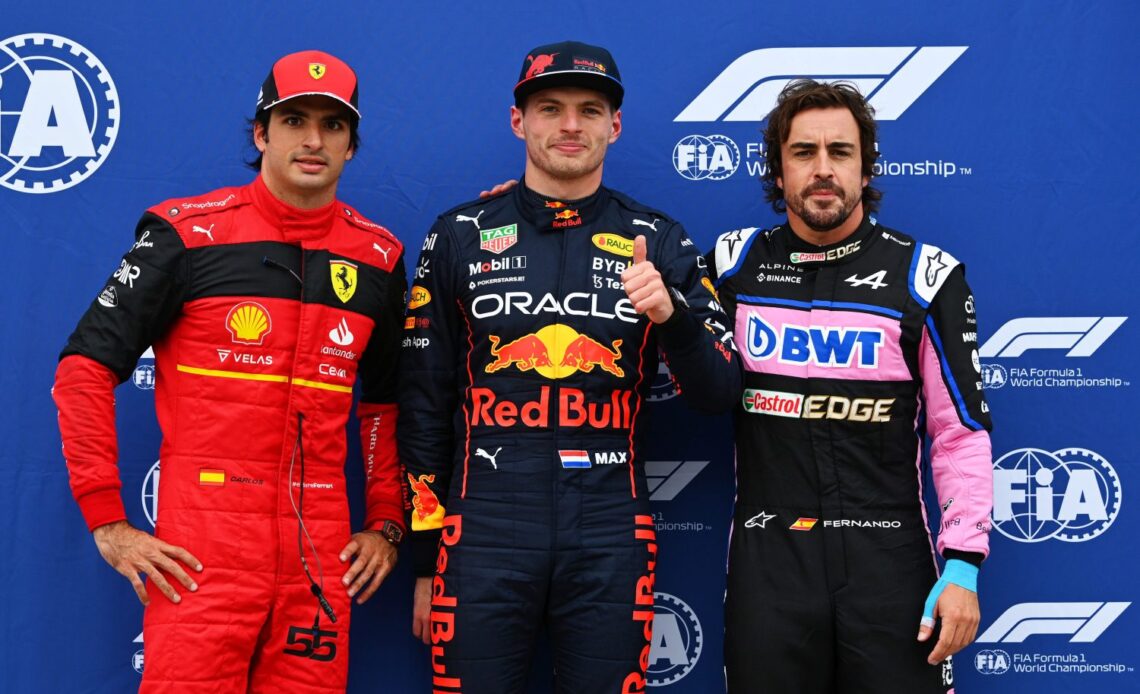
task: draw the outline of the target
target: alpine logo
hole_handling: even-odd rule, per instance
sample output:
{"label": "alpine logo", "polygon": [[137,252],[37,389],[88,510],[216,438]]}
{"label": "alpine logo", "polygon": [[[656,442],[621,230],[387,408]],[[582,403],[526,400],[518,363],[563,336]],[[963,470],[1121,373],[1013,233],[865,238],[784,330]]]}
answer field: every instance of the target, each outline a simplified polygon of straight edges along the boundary
{"label": "alpine logo", "polygon": [[794,47],[757,49],[738,57],[673,119],[677,122],[713,122],[717,121],[760,122],[774,108],[778,94],[790,82],[803,76],[851,81],[865,95],[880,121],[896,120],[967,50],[968,46],[898,47]]}

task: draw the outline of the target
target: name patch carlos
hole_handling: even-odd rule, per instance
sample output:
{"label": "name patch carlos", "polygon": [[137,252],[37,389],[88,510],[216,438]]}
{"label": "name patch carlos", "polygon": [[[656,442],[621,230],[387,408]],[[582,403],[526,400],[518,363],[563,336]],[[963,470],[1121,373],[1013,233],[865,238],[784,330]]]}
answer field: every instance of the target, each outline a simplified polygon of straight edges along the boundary
{"label": "name patch carlos", "polygon": [[[589,401],[581,389],[563,387],[559,389],[555,426],[563,427],[579,427],[586,426],[596,429],[629,429],[632,424],[634,408],[632,390],[614,390],[607,401]],[[545,428],[551,427],[551,386],[541,386],[538,399],[521,402],[498,399],[496,394],[491,388],[477,387],[471,389],[470,422],[472,426]]]}
{"label": "name patch carlos", "polygon": [[561,300],[548,292],[536,301],[533,295],[528,292],[508,292],[504,294],[491,294],[479,296],[472,301],[471,306],[472,315],[479,319],[514,313],[526,315],[538,315],[546,313],[616,319],[630,323],[638,323],[639,317],[628,298],[612,299],[604,299],[592,293],[576,292],[568,294]]}
{"label": "name patch carlos", "polygon": [[775,355],[780,363],[811,364],[823,367],[850,367],[858,354],[856,365],[860,368],[877,368],[879,361],[879,351],[884,341],[883,330],[867,328],[821,326],[804,327],[791,324],[780,325],[780,333],[760,317],[754,315],[749,317],[746,340],[746,345],[749,355],[758,360],[766,360]]}
{"label": "name patch carlos", "polygon": [[835,395],[806,395],[795,393],[755,389],[746,389],[743,396],[743,404],[745,412],[792,418],[842,420],[860,422],[890,422],[891,408],[897,398],[851,398]]}

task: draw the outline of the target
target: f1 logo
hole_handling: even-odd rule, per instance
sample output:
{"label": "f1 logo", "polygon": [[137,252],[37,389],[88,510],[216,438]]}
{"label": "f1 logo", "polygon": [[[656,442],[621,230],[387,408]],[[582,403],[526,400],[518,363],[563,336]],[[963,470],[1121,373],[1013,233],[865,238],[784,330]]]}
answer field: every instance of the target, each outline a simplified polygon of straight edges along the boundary
{"label": "f1 logo", "polygon": [[646,461],[645,470],[651,501],[672,501],[711,461]]}
{"label": "f1 logo", "polygon": [[1064,603],[1023,603],[1012,606],[976,639],[980,643],[1022,643],[1027,637],[1037,634],[1073,635],[1069,642],[1080,643],[1090,643],[1095,641],[1131,603],[1127,602],[1068,602]]}
{"label": "f1 logo", "polygon": [[980,347],[979,356],[983,358],[1000,357],[1019,357],[1026,351],[1034,349],[1068,349],[1066,357],[1089,357],[1126,321],[1128,317],[1026,317],[1009,320]]}
{"label": "f1 logo", "polygon": [[678,122],[762,121],[776,104],[778,94],[792,79],[789,75],[845,80],[854,84],[874,108],[877,120],[896,120],[967,50],[967,46],[910,47],[799,47],[758,49],[740,56],[721,72],[674,120]]}

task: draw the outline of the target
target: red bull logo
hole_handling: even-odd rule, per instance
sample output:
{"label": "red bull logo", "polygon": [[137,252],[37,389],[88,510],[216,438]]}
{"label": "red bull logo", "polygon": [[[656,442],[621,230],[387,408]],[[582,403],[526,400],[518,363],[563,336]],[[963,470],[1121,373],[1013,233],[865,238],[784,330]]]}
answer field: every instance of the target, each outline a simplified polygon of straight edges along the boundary
{"label": "red bull logo", "polygon": [[532,62],[527,71],[524,79],[528,80],[543,73],[546,69],[554,64],[554,59],[559,53],[554,53],[550,54],[541,54],[536,57],[528,55],[527,59]]}
{"label": "red bull logo", "polygon": [[[590,401],[582,389],[563,387],[559,390],[557,408],[557,426],[569,428],[621,429],[629,430],[632,426],[634,411],[634,390],[613,390],[605,401]],[[499,398],[491,388],[475,387],[470,390],[471,404],[469,409],[471,426],[546,428],[551,427],[551,386],[542,385],[537,400],[518,401]],[[416,521],[413,515],[413,528]]]}
{"label": "red bull logo", "polygon": [[513,366],[524,372],[533,370],[546,378],[559,379],[567,377],[579,371],[590,374],[596,366],[603,371],[619,378],[624,377],[625,371],[620,365],[622,339],[615,340],[608,346],[565,325],[553,324],[500,346],[501,338],[495,335],[490,335],[492,361],[485,366],[485,373],[492,373]]}
{"label": "red bull logo", "polygon": [[579,216],[578,210],[562,209],[554,214],[554,220],[552,223],[552,228],[562,228],[574,226],[578,226],[582,224],[582,220]]}
{"label": "red bull logo", "polygon": [[613,340],[611,349],[585,335],[580,335],[567,346],[565,353],[561,362],[561,366],[572,366],[581,371],[588,373],[596,366],[607,372],[619,377],[624,375],[623,369],[615,362],[622,357],[619,348],[622,343],[621,339]]}
{"label": "red bull logo", "polygon": [[545,201],[545,208],[560,209],[568,207],[567,203],[560,201]]}
{"label": "red bull logo", "polygon": [[578,210],[573,210],[565,209],[554,214],[554,218],[563,220],[570,219],[578,216]]}
{"label": "red bull logo", "polygon": [[434,492],[430,489],[429,484],[435,481],[435,475],[421,475],[417,478],[409,473],[407,476],[414,495],[412,501],[414,511],[412,519],[412,530],[424,530],[442,527],[442,520],[445,514],[444,510]]}

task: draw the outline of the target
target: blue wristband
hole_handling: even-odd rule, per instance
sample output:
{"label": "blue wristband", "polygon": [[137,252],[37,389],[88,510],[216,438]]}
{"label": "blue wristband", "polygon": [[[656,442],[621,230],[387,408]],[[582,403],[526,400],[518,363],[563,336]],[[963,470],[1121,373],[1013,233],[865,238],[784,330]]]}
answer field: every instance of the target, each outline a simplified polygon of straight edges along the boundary
{"label": "blue wristband", "polygon": [[948,584],[954,584],[973,592],[977,593],[977,585],[978,567],[964,561],[956,559],[950,559],[946,563],[941,576],[931,590],[926,600],[921,625],[933,628],[935,621],[933,615],[935,606],[942,592]]}

